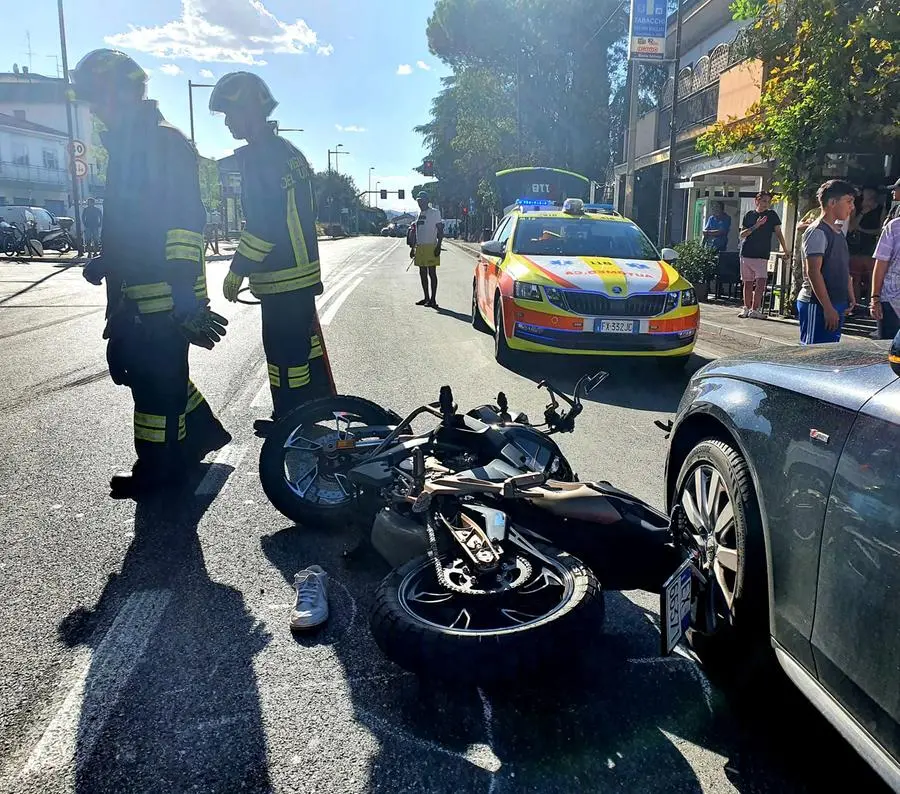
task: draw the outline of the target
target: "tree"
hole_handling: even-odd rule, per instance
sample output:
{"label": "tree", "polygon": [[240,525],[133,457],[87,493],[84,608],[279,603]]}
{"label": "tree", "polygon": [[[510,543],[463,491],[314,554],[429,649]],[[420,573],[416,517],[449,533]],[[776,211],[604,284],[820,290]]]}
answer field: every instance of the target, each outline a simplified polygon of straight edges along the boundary
{"label": "tree", "polygon": [[198,157],[201,199],[208,212],[216,211],[221,206],[221,189],[219,173],[217,164],[215,160],[202,157]]}
{"label": "tree", "polygon": [[861,0],[853,4],[837,0],[736,0],[731,7],[736,17],[752,19],[746,33],[747,53],[762,60],[768,69],[760,98],[744,119],[720,122],[698,139],[697,149],[708,154],[741,149],[773,163],[775,186],[794,201],[818,181],[827,153],[869,147],[875,152],[893,145],[900,136],[900,0]]}
{"label": "tree", "polygon": [[95,175],[100,183],[105,184],[108,165],[108,152],[101,142],[101,133],[107,129],[98,117],[92,114],[91,116],[92,126],[90,150],[96,163],[97,170]]}
{"label": "tree", "polygon": [[333,170],[316,173],[314,177],[314,187],[319,219],[325,223],[340,223],[342,219],[341,209],[347,209],[350,214],[354,213],[360,205],[357,196],[359,192],[354,181],[350,176]]}

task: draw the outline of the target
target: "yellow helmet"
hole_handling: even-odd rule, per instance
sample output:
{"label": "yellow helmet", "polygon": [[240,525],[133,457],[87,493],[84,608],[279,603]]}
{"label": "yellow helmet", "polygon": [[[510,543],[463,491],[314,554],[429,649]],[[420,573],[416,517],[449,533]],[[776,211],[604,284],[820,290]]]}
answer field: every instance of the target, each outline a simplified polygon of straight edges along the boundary
{"label": "yellow helmet", "polygon": [[131,57],[120,51],[109,49],[97,49],[84,56],[73,70],[71,75],[76,97],[88,102],[93,102],[112,91],[123,89],[134,89],[134,93],[142,97],[148,78],[146,73]]}
{"label": "yellow helmet", "polygon": [[209,102],[209,111],[227,113],[237,107],[247,110],[258,110],[264,117],[268,117],[278,104],[267,85],[260,77],[252,73],[243,71],[226,74],[218,81],[213,90]]}

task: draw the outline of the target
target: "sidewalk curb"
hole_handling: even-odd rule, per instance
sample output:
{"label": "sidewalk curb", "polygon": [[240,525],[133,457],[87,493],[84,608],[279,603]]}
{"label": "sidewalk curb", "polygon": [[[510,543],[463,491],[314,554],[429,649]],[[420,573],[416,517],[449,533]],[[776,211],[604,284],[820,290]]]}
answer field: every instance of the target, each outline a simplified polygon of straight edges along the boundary
{"label": "sidewalk curb", "polygon": [[449,240],[445,238],[444,242],[449,243],[458,249],[471,256],[477,258],[480,252],[472,246],[477,244],[466,243],[455,240]]}
{"label": "sidewalk curb", "polygon": [[775,345],[788,347],[793,346],[799,346],[799,339],[794,343],[772,337],[752,331],[747,331],[724,325],[708,320],[703,320],[703,309],[701,305],[698,337],[702,336],[708,339],[728,339],[748,345],[751,350]]}

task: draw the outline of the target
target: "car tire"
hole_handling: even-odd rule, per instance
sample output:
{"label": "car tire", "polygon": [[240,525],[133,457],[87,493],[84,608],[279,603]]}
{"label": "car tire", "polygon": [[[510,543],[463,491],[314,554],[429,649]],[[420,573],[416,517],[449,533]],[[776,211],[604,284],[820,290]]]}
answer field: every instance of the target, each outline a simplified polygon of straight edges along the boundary
{"label": "car tire", "polygon": [[510,367],[514,359],[514,353],[509,346],[505,333],[502,310],[502,300],[500,294],[497,293],[494,300],[494,326],[495,358],[497,362],[506,367]]}
{"label": "car tire", "polygon": [[473,278],[472,299],[472,325],[475,330],[484,333],[490,333],[490,328],[484,319],[479,308],[477,298],[477,282]]}
{"label": "car tire", "polygon": [[767,574],[760,508],[746,460],[732,445],[719,439],[709,438],[697,443],[682,463],[676,482],[673,510],[673,531],[676,543],[697,555],[696,563],[705,575],[710,574],[707,587],[695,585],[692,606],[691,628],[687,632],[688,643],[707,665],[726,664],[741,656],[745,661],[767,647]]}

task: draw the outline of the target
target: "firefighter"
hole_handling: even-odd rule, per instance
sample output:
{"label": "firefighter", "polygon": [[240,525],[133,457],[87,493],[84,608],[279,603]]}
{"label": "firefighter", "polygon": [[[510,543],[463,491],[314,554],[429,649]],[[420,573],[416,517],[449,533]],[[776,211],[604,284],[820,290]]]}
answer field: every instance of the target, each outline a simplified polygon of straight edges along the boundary
{"label": "firefighter", "polygon": [[206,455],[232,440],[189,377],[188,355],[191,342],[210,350],[225,332],[226,320],[208,309],[202,235],[206,217],[200,194],[197,152],[184,136],[162,118],[155,102],[145,99],[147,76],[137,63],[122,52],[103,49],[91,52],[80,61],[72,75],[76,96],[88,103],[107,128],[102,140],[109,153],[101,255],[85,265],[84,278],[98,286],[105,277],[107,292],[107,360],[113,382],[130,387],[134,401],[134,443],[138,459],[129,472],[115,475],[110,482],[114,497],[139,497],[182,482],[189,470]]}
{"label": "firefighter", "polygon": [[[225,115],[225,123],[235,139],[248,141],[235,152],[240,164],[242,209],[247,222],[222,289],[227,300],[236,301],[246,278],[252,294],[260,300],[262,313],[262,333],[274,409],[271,420],[277,420],[310,398],[333,395],[331,378],[320,337],[315,298],[323,292],[316,232],[316,211],[311,167],[302,153],[289,142],[278,136],[274,123],[267,120],[277,104],[264,80],[248,72],[233,72],[222,77],[212,91],[208,109]],[[259,419],[255,425],[259,431],[269,423]]]}

